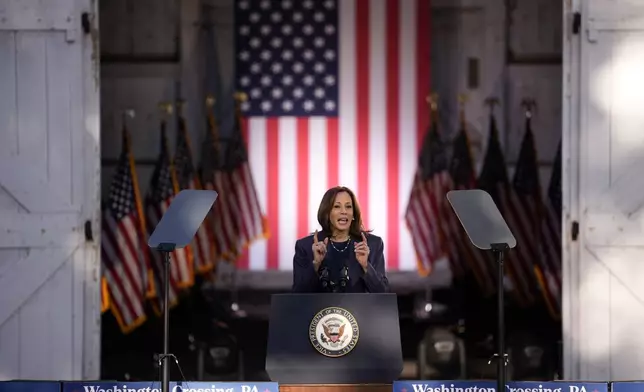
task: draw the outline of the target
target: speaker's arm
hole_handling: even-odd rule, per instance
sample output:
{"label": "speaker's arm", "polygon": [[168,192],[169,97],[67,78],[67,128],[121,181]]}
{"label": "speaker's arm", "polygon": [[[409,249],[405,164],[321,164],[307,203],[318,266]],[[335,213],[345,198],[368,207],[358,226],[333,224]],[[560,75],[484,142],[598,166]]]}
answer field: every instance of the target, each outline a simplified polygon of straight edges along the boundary
{"label": "speaker's arm", "polygon": [[313,266],[313,257],[302,244],[300,239],[295,244],[295,252],[293,260],[293,282],[292,291],[302,293],[321,292],[321,286],[318,275]]}
{"label": "speaker's arm", "polygon": [[388,278],[387,280],[385,269],[384,246],[382,239],[378,238],[378,242],[369,255],[368,266],[366,271],[362,277],[369,292],[374,293],[385,293],[390,292]]}

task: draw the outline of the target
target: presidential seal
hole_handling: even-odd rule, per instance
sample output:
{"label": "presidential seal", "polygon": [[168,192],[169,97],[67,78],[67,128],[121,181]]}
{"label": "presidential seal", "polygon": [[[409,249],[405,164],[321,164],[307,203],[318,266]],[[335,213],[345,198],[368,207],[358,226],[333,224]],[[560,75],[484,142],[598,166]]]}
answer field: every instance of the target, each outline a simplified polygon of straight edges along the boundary
{"label": "presidential seal", "polygon": [[322,310],[315,315],[310,323],[309,332],[309,338],[314,348],[320,353],[328,357],[341,357],[351,352],[358,342],[359,336],[359,329],[358,324],[354,316],[348,310],[338,307],[330,307]]}

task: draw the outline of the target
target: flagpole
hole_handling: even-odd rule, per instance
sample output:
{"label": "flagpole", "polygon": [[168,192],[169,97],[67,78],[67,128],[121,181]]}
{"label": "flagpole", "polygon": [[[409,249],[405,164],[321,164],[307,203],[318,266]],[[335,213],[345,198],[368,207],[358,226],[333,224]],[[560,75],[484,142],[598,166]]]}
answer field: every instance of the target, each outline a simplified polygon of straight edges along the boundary
{"label": "flagpole", "polygon": [[[169,353],[169,304],[170,276],[169,272],[170,266],[170,249],[163,251],[163,279],[164,283],[163,294],[163,353],[160,359],[162,367],[162,392],[170,392],[169,383],[170,383],[169,358],[174,355]],[[173,112],[173,107],[171,103],[163,102],[158,105],[164,115],[171,116]],[[161,138],[165,138],[165,134],[162,134]]]}
{"label": "flagpole", "polygon": [[[497,353],[492,357],[497,359],[497,392],[505,391],[506,377],[506,368],[508,361],[508,356],[505,352],[505,318],[504,309],[505,305],[504,292],[504,253],[508,248],[508,244],[492,244],[492,252],[495,256],[497,267],[497,307],[498,311],[497,324]],[[494,107],[500,102],[494,97],[490,97],[485,100],[485,104],[490,107],[490,116],[494,115]]]}

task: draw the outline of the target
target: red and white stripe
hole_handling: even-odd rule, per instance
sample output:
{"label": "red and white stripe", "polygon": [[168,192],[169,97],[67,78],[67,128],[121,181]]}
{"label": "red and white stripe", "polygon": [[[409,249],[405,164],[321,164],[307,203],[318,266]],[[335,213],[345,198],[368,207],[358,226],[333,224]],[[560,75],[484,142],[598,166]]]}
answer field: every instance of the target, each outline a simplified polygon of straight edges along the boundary
{"label": "red and white stripe", "polygon": [[205,183],[205,189],[218,191],[218,197],[207,219],[211,221],[213,226],[214,236],[218,257],[231,261],[235,259],[237,254],[239,232],[234,225],[234,211],[231,207],[232,203],[227,199],[231,198],[229,189],[231,189],[228,183],[228,177],[225,172],[217,171],[212,174],[212,178]]}
{"label": "red and white stripe", "polygon": [[221,258],[228,260],[235,260],[250,243],[265,236],[267,232],[266,224],[260,208],[258,197],[248,163],[244,163],[237,169],[229,173],[221,171],[214,172],[211,180],[206,183],[206,189],[215,189],[219,195],[210,217],[213,223],[215,241],[218,254]]}
{"label": "red and white stripe", "polygon": [[539,266],[539,258],[538,240],[540,233],[540,226],[538,209],[540,201],[533,198],[521,198],[509,184],[507,187],[503,186],[500,192],[506,222],[517,242],[517,246],[508,255],[509,260],[506,264],[511,279],[520,301],[524,304],[530,304],[534,302],[534,287],[536,283],[534,268]]}
{"label": "red and white stripe", "polygon": [[[174,251],[170,254],[170,281],[171,291],[174,289],[186,288],[192,286],[194,282],[194,273],[192,256],[190,246],[185,247]],[[145,214],[151,233],[170,206],[171,199],[166,199],[158,205],[147,205]],[[163,275],[163,258],[161,252],[152,250],[152,262],[155,267],[155,273],[158,273],[162,281]],[[163,285],[157,294],[162,298]],[[172,302],[172,297],[176,294],[171,293],[170,299]]]}
{"label": "red and white stripe", "polygon": [[[450,230],[450,217],[447,210],[445,195],[452,187],[451,178],[447,170],[443,170],[425,181],[418,172],[410,199],[406,215],[407,225],[411,235],[418,262],[418,270],[423,276],[431,273],[434,263],[446,255],[456,254],[456,250],[451,247],[458,243],[454,241],[447,242],[447,234]],[[459,257],[450,257],[452,272],[455,273],[460,270],[458,267]]]}
{"label": "red and white stripe", "polygon": [[[199,273],[207,272],[213,269],[215,264],[215,249],[214,238],[210,229],[209,221],[205,219],[197,231],[194,239],[191,245],[191,249],[193,250],[194,262],[194,266]],[[190,181],[188,187],[190,189],[202,189],[197,178],[193,177]]]}
{"label": "red and white stripe", "polygon": [[417,266],[411,236],[404,222],[404,213],[411,189],[417,164],[417,156],[422,136],[428,126],[429,116],[426,100],[429,90],[429,2],[422,0],[341,0],[338,4],[340,47],[339,52],[339,117],[335,118],[273,118],[251,117],[246,120],[250,162],[262,210],[267,214],[271,234],[268,239],[255,242],[238,262],[239,268],[254,270],[291,270],[295,241],[319,227],[316,216],[320,200],[328,188],[338,185],[350,187],[357,195],[366,226],[384,239],[387,270],[415,270]]}
{"label": "red and white stripe", "polygon": [[103,275],[107,281],[109,289],[110,306],[122,330],[126,332],[141,324],[146,319],[145,308],[145,299],[147,288],[147,270],[145,258],[143,252],[147,250],[147,246],[142,241],[136,216],[136,211],[117,222],[110,212],[103,213],[101,243],[102,261],[104,266]]}
{"label": "red and white stripe", "polygon": [[546,286],[550,292],[559,311],[561,307],[561,284],[561,262],[562,258],[561,253],[562,246],[561,233],[561,222],[552,205],[548,202],[546,204],[545,213],[542,222],[542,239],[541,237],[543,256],[548,267],[544,272],[544,277]]}
{"label": "red and white stripe", "polygon": [[[448,235],[449,253],[450,265],[455,276],[461,276],[465,275],[471,270],[481,290],[481,294],[486,295],[492,294],[495,290],[495,275],[490,267],[493,265],[484,252],[474,246],[471,242],[460,221],[447,201],[444,201],[450,211],[447,212],[446,220],[447,220],[450,228],[446,231]],[[475,187],[473,182],[465,187],[454,187],[453,189],[458,190],[471,189]]]}

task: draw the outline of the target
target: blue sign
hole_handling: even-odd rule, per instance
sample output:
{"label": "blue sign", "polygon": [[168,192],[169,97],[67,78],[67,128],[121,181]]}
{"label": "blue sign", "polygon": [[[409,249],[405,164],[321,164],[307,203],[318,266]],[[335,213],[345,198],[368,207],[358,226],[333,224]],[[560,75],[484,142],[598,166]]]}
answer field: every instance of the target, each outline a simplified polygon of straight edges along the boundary
{"label": "blue sign", "polygon": [[0,392],[60,392],[60,382],[56,381],[4,381],[0,383]]}
{"label": "blue sign", "polygon": [[[279,392],[278,383],[272,382],[170,382],[170,392]],[[161,392],[161,383],[157,381],[139,382],[99,382],[67,382],[63,383],[62,392]]]}
{"label": "blue sign", "polygon": [[615,382],[611,383],[613,392],[644,392],[644,382],[640,381],[633,381],[631,382]]}
{"label": "blue sign", "polygon": [[[496,381],[461,381],[441,380],[413,381],[394,381],[393,388],[393,392],[496,392]],[[608,383],[586,382],[561,382],[557,381],[543,382],[506,382],[506,392],[608,392]],[[623,392],[644,392],[644,390],[640,391],[620,391]]]}

